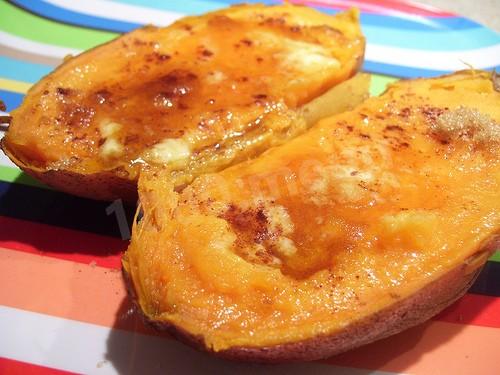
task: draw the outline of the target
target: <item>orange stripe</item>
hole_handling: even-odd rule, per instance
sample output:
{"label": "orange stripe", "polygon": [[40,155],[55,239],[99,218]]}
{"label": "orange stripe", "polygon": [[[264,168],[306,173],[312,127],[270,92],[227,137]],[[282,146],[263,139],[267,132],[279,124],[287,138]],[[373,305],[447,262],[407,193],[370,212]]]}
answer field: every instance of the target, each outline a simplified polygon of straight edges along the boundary
{"label": "orange stripe", "polygon": [[[127,299],[120,272],[99,267],[0,248],[0,282],[3,286],[0,290],[0,304],[60,317],[129,330],[136,330],[149,334],[155,334],[151,329],[145,328],[135,314],[128,313],[131,306]],[[474,373],[489,374],[496,364],[495,354],[500,337],[500,329],[487,327],[469,326],[433,321],[379,342],[333,358],[327,361],[332,364],[351,367],[420,374],[426,374],[440,372],[459,374]]]}
{"label": "orange stripe", "polygon": [[104,326],[146,332],[153,334],[152,330],[142,325],[136,314],[132,313],[132,306],[127,297],[120,270],[112,270],[96,266],[68,261],[0,248],[0,286],[0,303],[4,305],[64,318],[96,324]]}

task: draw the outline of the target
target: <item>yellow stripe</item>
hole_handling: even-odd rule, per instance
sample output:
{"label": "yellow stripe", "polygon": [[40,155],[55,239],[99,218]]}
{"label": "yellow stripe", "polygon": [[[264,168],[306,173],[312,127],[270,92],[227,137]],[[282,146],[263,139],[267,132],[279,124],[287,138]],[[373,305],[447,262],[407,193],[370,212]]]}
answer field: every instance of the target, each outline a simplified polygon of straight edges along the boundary
{"label": "yellow stripe", "polygon": [[32,84],[24,82],[12,80],[8,79],[0,78],[0,89],[2,89],[14,92],[19,93],[25,94],[32,85]]}

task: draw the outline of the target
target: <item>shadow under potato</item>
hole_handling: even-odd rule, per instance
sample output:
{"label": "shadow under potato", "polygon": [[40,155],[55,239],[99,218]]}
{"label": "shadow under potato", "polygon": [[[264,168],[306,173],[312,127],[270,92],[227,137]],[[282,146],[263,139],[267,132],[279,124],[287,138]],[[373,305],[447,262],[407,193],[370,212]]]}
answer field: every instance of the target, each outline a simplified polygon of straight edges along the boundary
{"label": "shadow under potato", "polygon": [[[393,371],[403,372],[427,352],[440,345],[444,345],[463,329],[464,325],[453,325],[453,329],[448,331],[446,335],[439,335],[430,342],[424,339],[432,323],[428,322],[393,336],[322,361],[265,365],[259,364],[235,362],[217,358],[206,353],[200,352],[177,341],[166,334],[157,333],[144,324],[138,312],[132,309],[130,301],[124,299],[116,317],[115,329],[109,332],[106,358],[119,374],[188,374],[192,373],[243,374],[299,374],[312,373],[316,374],[357,375],[368,375],[397,358],[404,358],[400,363],[391,365]],[[360,366],[360,358],[363,364],[369,364],[369,369],[352,369]],[[418,343],[420,349],[405,358],[404,355],[414,350]]]}

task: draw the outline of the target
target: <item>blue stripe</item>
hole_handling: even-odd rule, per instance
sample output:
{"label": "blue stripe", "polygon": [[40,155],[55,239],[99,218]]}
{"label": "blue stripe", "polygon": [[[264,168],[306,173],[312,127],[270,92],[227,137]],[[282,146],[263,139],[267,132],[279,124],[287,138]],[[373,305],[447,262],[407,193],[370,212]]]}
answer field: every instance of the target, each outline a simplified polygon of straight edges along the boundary
{"label": "blue stripe", "polygon": [[362,25],[363,31],[369,43],[406,48],[417,50],[440,51],[445,51],[466,50],[492,46],[500,43],[500,35],[490,29],[484,28],[477,28],[459,31],[450,30],[438,32],[432,31],[423,31],[401,30],[396,32],[392,29]]}
{"label": "blue stripe", "polygon": [[[145,8],[176,12],[191,15],[201,14],[207,12],[213,11],[227,6],[224,1],[217,0],[217,1],[192,0],[172,1],[162,1],[140,0],[119,0],[116,2],[132,5],[140,6]],[[241,1],[238,3],[249,2],[253,2],[251,1]],[[258,1],[262,3],[266,1]]]}
{"label": "blue stripe", "polygon": [[[406,28],[398,28],[398,32],[394,32],[387,21],[391,20],[393,26],[397,26],[400,19],[393,17],[380,16],[385,20],[383,26],[377,26],[364,23],[364,19],[374,20],[376,15],[364,15],[362,19],[363,30],[369,43],[424,50],[434,50],[438,51],[449,50],[462,50],[486,47],[500,43],[500,35],[489,29],[482,27],[478,27],[459,30],[447,29],[436,29],[429,26],[427,30],[417,30]],[[120,21],[82,14],[51,5],[40,0],[13,0],[13,2],[41,16],[62,22],[80,26],[109,30],[115,32],[127,32],[141,26],[141,24]],[[207,2],[208,7],[199,7],[198,1],[190,0],[180,3],[159,3],[154,9],[177,11],[184,13],[200,13],[207,10],[212,10],[216,8],[218,3]],[[326,9],[327,12],[332,13],[332,9]]]}
{"label": "blue stripe", "polygon": [[387,75],[395,77],[404,78],[432,77],[448,73],[447,71],[427,70],[396,65],[376,62],[370,61],[365,60],[363,66],[363,71],[374,73]]}
{"label": "blue stripe", "polygon": [[73,25],[115,32],[128,32],[143,25],[140,24],[114,20],[109,18],[99,17],[79,13],[56,6],[53,5],[40,0],[11,0],[11,2],[31,12],[46,18]]}
{"label": "blue stripe", "polygon": [[36,82],[53,70],[53,67],[46,65],[33,63],[4,56],[0,56],[0,76],[3,78],[32,83]]}
{"label": "blue stripe", "polygon": [[[404,78],[414,78],[425,77],[425,78],[438,76],[440,75],[452,73],[451,69],[447,71],[437,70],[430,70],[403,66],[376,62],[370,61],[364,61],[363,67],[363,71],[373,73],[387,75],[395,77]],[[484,70],[488,70],[490,71],[494,69],[498,71],[500,70],[500,65],[494,66],[483,69]],[[465,65],[463,69],[468,69]]]}
{"label": "blue stripe", "polygon": [[461,17],[417,17],[414,19],[406,19],[393,16],[375,14],[361,13],[361,23],[364,25],[377,26],[396,29],[409,30],[433,31],[446,30],[466,30],[474,28],[483,28],[485,27],[469,19]]}
{"label": "blue stripe", "polygon": [[469,292],[473,293],[491,296],[500,297],[500,263],[498,262],[488,261],[476,280],[474,284],[471,288]]}
{"label": "blue stripe", "polygon": [[19,107],[22,101],[24,96],[23,94],[15,93],[10,91],[2,90],[0,88],[0,100],[4,102],[7,108],[7,111],[11,111]]}

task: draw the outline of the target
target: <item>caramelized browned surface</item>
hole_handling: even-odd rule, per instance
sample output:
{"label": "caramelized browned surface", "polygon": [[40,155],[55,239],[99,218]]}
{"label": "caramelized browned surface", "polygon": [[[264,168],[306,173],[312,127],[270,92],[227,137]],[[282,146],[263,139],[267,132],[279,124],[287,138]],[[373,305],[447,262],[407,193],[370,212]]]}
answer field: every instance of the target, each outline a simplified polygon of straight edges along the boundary
{"label": "caramelized browned surface", "polygon": [[[134,228],[131,244],[124,259],[125,270],[130,274],[142,309],[148,318],[160,324],[173,325],[203,339],[208,349],[217,351],[240,347],[256,348],[296,342],[342,333],[358,322],[389,308],[397,309],[398,304],[452,271],[466,281],[452,280],[458,289],[467,284],[471,274],[487,260],[488,252],[477,253],[483,244],[500,232],[500,93],[496,91],[489,73],[466,71],[442,78],[399,82],[380,97],[370,99],[352,111],[322,120],[305,134],[248,162],[237,165],[218,173],[199,177],[180,194],[174,193],[168,176],[144,175],[139,184],[144,219]],[[442,298],[456,298],[463,290],[436,296],[441,309],[447,304]],[[423,297],[432,308],[431,287]]]}
{"label": "caramelized browned surface", "polygon": [[275,137],[285,139],[303,130],[306,125],[294,110],[354,74],[363,56],[364,42],[359,26],[357,12],[353,11],[335,16],[329,16],[308,8],[289,5],[270,7],[255,5],[233,7],[198,17],[185,18],[166,28],[144,27],[69,60],[31,89],[21,107],[12,113],[13,119],[3,145],[20,162],[39,170],[62,169],[84,174],[110,170],[133,181],[142,165],[166,165],[173,169],[199,169],[204,162],[214,170],[214,158],[221,158],[221,166],[230,164],[239,150],[249,149],[248,156],[252,156],[252,147],[264,130],[271,130]]}

